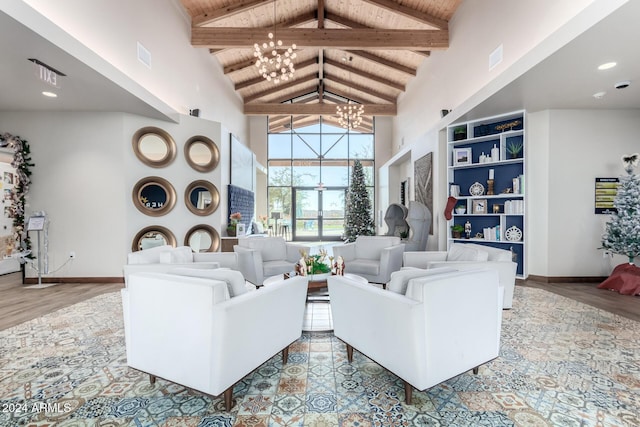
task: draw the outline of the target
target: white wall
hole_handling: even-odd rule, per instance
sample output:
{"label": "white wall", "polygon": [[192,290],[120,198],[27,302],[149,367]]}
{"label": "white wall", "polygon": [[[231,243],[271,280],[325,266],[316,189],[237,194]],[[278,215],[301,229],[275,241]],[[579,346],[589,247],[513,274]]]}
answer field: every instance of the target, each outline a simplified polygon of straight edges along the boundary
{"label": "white wall", "polygon": [[[222,65],[204,48],[193,48],[190,41],[190,19],[178,0],[123,0],[101,1],[69,0],[52,1],[44,0],[7,0],[6,7],[19,11],[26,22],[31,16],[21,4],[27,4],[107,61],[107,67],[96,62],[88,64],[110,78],[108,67],[116,67],[130,82],[122,82],[126,87],[140,85],[175,110],[178,114],[188,114],[189,109],[200,108],[200,117],[223,123],[243,141],[247,136],[247,121],[242,111],[242,100],[235,92],[230,81],[223,73]],[[137,41],[151,52],[152,62],[151,69],[137,60]],[[54,33],[41,34],[64,49],[72,49],[71,45],[66,47],[62,38],[52,40]],[[46,28],[33,28],[37,32],[47,32]]]}
{"label": "white wall", "polygon": [[552,110],[547,112],[529,116],[530,125],[534,127],[528,135],[527,188],[530,196],[527,215],[531,220],[527,238],[529,245],[529,274],[551,277],[574,276],[607,276],[615,265],[627,261],[626,257],[603,258],[603,251],[598,249],[601,245],[601,237],[609,215],[594,215],[594,185],[596,177],[617,177],[624,173],[620,159],[622,155],[638,151],[638,136],[640,132],[640,110]]}
{"label": "white wall", "polygon": [[[131,249],[132,239],[141,228],[151,225],[167,226],[175,235],[179,245],[183,245],[187,230],[196,224],[208,224],[220,231],[227,218],[227,202],[226,191],[229,173],[229,131],[218,123],[183,115],[179,123],[169,123],[121,113],[50,113],[0,113],[0,130],[21,136],[29,142],[34,163],[31,187],[26,209],[27,216],[34,211],[45,210],[50,217],[49,238],[49,263],[51,272],[67,260],[70,251],[75,251],[77,256],[75,260],[57,273],[44,277],[121,277],[126,255]],[[142,126],[157,126],[167,131],[177,143],[177,156],[173,163],[165,168],[157,169],[146,166],[135,157],[132,148],[132,134]],[[135,208],[132,201],[132,188],[139,179],[148,176],[160,176],[170,181],[176,190],[177,200],[174,209],[165,216],[153,217],[145,215]],[[183,152],[184,143],[194,135],[205,135],[217,143],[221,156],[221,162],[213,172],[205,173],[196,172],[186,162]],[[211,181],[220,191],[220,206],[212,215],[204,217],[193,214],[185,207],[184,192],[187,185],[197,178]],[[27,269],[28,277],[38,276],[35,271]]]}

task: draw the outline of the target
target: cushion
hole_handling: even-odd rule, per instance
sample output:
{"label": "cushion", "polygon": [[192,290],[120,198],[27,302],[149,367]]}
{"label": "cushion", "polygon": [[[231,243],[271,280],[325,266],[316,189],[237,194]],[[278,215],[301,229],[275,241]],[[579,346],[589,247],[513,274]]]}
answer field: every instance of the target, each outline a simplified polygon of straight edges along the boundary
{"label": "cushion", "polygon": [[279,260],[285,260],[287,256],[286,243],[284,239],[280,237],[275,238],[245,239],[238,243],[243,247],[259,250],[261,253],[263,262]]}
{"label": "cushion", "polygon": [[447,255],[447,261],[488,261],[488,252],[484,250],[470,245],[464,244],[453,244],[450,248]]}
{"label": "cushion", "polygon": [[294,270],[294,263],[284,260],[275,260],[273,261],[268,261],[263,263],[263,271],[264,277],[269,277],[279,275],[290,272]]}
{"label": "cushion", "polygon": [[355,250],[357,259],[361,259],[380,260],[382,250],[389,247],[400,244],[400,238],[393,236],[360,236],[356,238],[355,245]]}
{"label": "cushion", "polygon": [[511,251],[494,247],[484,245],[474,244],[466,244],[471,246],[487,252],[488,254],[488,261],[495,261],[508,262],[512,261],[512,255]]}
{"label": "cushion", "polygon": [[363,274],[373,276],[379,275],[380,269],[380,264],[379,260],[359,259],[355,259],[357,260],[352,260],[345,264],[345,271],[355,274]]}
{"label": "cushion", "polygon": [[193,253],[191,248],[187,246],[183,246],[181,247],[173,248],[164,252],[160,253],[159,258],[159,262],[165,264],[180,264],[189,263],[193,262]]}
{"label": "cushion", "polygon": [[264,233],[264,228],[262,224],[257,222],[252,222],[252,233],[255,234],[260,234]]}
{"label": "cushion", "polygon": [[163,253],[173,249],[173,246],[169,245],[165,245],[134,252],[128,254],[127,259],[127,264],[143,264],[160,263],[160,255]]}
{"label": "cushion", "polygon": [[231,298],[248,292],[245,280],[243,276],[239,271],[223,268],[208,270],[185,268],[175,268],[168,273],[172,274],[184,276],[204,278],[226,282],[229,295]]}
{"label": "cushion", "polygon": [[385,288],[389,291],[404,295],[406,294],[409,280],[420,277],[429,276],[456,271],[456,269],[447,267],[442,267],[440,268],[435,268],[427,270],[423,269],[404,269],[397,271],[391,273],[390,279]]}

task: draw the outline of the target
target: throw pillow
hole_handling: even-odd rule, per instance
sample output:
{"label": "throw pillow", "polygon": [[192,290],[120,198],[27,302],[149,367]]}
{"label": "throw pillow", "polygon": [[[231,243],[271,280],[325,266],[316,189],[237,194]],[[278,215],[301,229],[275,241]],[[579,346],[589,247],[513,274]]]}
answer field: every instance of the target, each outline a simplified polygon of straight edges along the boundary
{"label": "throw pillow", "polygon": [[453,244],[450,248],[447,257],[447,261],[488,261],[488,252],[484,250],[473,247],[469,245],[463,244]]}
{"label": "throw pillow", "polygon": [[170,274],[193,277],[204,278],[226,282],[229,294],[231,298],[248,292],[245,279],[239,271],[223,268],[207,270],[187,268],[177,268],[170,271]]}
{"label": "throw pillow", "polygon": [[456,269],[447,267],[440,268],[435,268],[427,270],[421,269],[404,269],[397,271],[391,273],[390,281],[387,283],[386,288],[389,291],[404,295],[406,294],[408,284],[409,280],[420,277],[429,276],[456,271]]}

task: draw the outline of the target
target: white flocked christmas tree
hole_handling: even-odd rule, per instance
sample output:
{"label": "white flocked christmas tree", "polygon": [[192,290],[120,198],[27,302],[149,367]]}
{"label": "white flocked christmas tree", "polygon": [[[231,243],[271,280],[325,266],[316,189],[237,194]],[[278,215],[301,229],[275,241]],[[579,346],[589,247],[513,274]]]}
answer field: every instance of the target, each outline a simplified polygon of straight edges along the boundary
{"label": "white flocked christmas tree", "polygon": [[640,159],[640,155],[636,153],[631,155],[626,155],[622,157],[623,162],[627,175],[621,176],[617,194],[614,200],[614,206],[617,211],[606,225],[605,233],[602,238],[602,249],[612,253],[627,256],[631,265],[636,257],[640,256],[640,175],[633,173]]}
{"label": "white flocked christmas tree", "polygon": [[350,242],[355,241],[356,237],[361,235],[366,236],[375,234],[374,223],[371,213],[371,202],[368,195],[363,168],[360,160],[355,160],[353,167],[349,190],[347,196],[345,226],[345,239]]}

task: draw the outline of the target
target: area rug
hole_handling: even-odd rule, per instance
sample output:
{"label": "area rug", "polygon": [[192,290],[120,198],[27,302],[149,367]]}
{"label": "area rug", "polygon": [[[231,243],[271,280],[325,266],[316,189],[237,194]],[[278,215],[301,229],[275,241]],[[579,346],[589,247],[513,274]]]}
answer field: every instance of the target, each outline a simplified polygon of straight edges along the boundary
{"label": "area rug", "polygon": [[424,392],[414,392],[413,405],[405,405],[402,381],[362,355],[355,353],[353,364],[347,363],[344,345],[330,333],[306,333],[292,346],[288,364],[283,367],[280,356],[275,356],[235,386],[234,393],[236,403],[231,412],[224,412],[221,400],[160,380],[151,386],[148,377],[126,367],[120,293],[106,294],[0,332],[0,426],[15,426],[378,426],[640,426],[640,328],[638,323],[542,290],[517,286],[513,309],[505,312],[500,357],[481,367],[479,374],[465,373]]}

